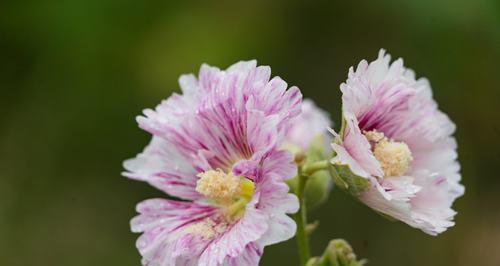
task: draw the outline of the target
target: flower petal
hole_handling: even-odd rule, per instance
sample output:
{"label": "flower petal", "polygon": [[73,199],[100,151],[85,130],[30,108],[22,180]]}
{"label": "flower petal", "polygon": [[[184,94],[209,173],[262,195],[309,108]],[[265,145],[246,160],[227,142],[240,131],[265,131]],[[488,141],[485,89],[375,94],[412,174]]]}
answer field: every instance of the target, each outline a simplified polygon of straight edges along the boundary
{"label": "flower petal", "polygon": [[134,179],[144,181],[172,196],[181,198],[194,200],[200,198],[200,194],[195,191],[197,177],[196,176],[197,172],[194,167],[187,162],[187,160],[180,155],[173,146],[163,139],[154,136],[150,144],[146,147],[144,151],[135,158],[124,161],[124,168],[128,171],[123,173],[124,176]]}

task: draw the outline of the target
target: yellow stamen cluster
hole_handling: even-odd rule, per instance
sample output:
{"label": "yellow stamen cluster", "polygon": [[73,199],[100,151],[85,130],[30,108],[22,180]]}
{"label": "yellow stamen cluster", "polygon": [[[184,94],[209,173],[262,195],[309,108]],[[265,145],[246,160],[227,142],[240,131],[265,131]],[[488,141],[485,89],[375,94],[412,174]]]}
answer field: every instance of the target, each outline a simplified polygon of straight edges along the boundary
{"label": "yellow stamen cluster", "polygon": [[375,143],[373,147],[373,152],[375,157],[380,163],[385,176],[391,177],[392,176],[400,176],[405,174],[408,170],[413,159],[412,154],[407,144],[403,142],[394,141],[385,137],[383,133],[375,131],[370,131],[364,133],[368,140]]}
{"label": "yellow stamen cluster", "polygon": [[365,137],[370,141],[377,142],[382,141],[380,140],[386,139],[385,135],[381,132],[375,131],[377,130],[374,130],[370,131],[364,132]]}
{"label": "yellow stamen cluster", "polygon": [[199,173],[196,187],[196,191],[203,195],[208,199],[213,201],[220,209],[215,221],[211,218],[207,218],[191,225],[186,228],[184,232],[194,235],[199,236],[206,240],[211,240],[225,231],[229,225],[240,219],[244,215],[247,205],[250,201],[253,195],[255,187],[254,183],[250,180],[244,177],[234,176],[231,172],[227,173],[220,169],[215,170],[209,170]]}
{"label": "yellow stamen cluster", "polygon": [[231,200],[239,195],[241,191],[240,184],[240,178],[235,176],[231,173],[227,174],[220,170],[211,170],[200,173],[197,176],[200,178],[197,182],[196,191],[202,194],[208,198],[217,200],[226,201]]}
{"label": "yellow stamen cluster", "polygon": [[223,208],[223,212],[224,218],[228,221],[233,221],[239,218],[244,214],[247,203],[250,202],[254,192],[255,186],[252,181],[244,177],[239,177],[235,176],[231,173],[226,173],[219,169],[217,170],[209,170],[198,174],[199,179],[197,182],[196,191],[208,198],[214,201]]}

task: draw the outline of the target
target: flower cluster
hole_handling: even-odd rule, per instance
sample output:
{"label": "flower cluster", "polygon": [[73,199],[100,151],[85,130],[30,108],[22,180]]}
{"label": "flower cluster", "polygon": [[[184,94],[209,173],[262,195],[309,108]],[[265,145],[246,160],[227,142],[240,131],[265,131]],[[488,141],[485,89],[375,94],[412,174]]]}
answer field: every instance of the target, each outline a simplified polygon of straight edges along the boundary
{"label": "flower cluster", "polygon": [[[302,101],[301,92],[278,77],[271,78],[271,68],[257,65],[256,61],[239,62],[224,70],[202,64],[198,76],[184,75],[178,80],[183,93],[170,96],[154,109],[147,109],[137,119],[138,125],[153,137],[142,153],[124,162],[124,176],[145,182],[164,192],[168,197],[145,200],[137,205],[138,214],[131,222],[132,232],[141,233],[136,245],[142,257],[142,264],[150,266],[171,265],[258,265],[265,246],[288,240],[297,234],[302,264],[311,265],[363,265],[365,260],[358,261],[348,244],[342,240],[334,240],[321,257],[309,258],[307,231],[314,227],[306,222],[306,207],[316,207],[325,202],[333,183],[349,192],[377,212],[404,222],[434,236],[453,226],[454,212],[451,208],[453,201],[465,192],[460,180],[454,134],[455,126],[438,108],[426,79],[416,79],[412,71],[404,67],[401,58],[390,64],[390,56],[381,50],[378,59],[370,63],[362,60],[356,69],[351,68],[346,82],[341,84],[343,117],[340,130],[327,134],[332,124],[327,113],[320,109],[309,99]],[[294,220],[288,216],[299,211]]]}

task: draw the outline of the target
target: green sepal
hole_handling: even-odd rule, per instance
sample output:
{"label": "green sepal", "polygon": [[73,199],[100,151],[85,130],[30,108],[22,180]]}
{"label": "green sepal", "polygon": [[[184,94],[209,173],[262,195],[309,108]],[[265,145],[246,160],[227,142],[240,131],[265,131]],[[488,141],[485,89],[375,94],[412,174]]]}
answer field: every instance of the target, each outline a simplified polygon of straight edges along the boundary
{"label": "green sepal", "polygon": [[[356,197],[357,197],[363,192],[370,186],[370,182],[365,178],[359,176],[353,173],[350,169],[348,165],[344,165],[339,163],[332,163],[329,170],[333,180],[336,186]],[[345,132],[347,124],[344,114],[342,114],[342,121],[341,128],[339,132],[339,138],[334,138],[333,143],[339,144],[344,137]],[[334,151],[330,158],[334,158],[336,154]]]}
{"label": "green sepal", "polygon": [[330,168],[330,172],[333,180],[338,187],[348,192],[353,196],[357,197],[363,192],[370,187],[370,182],[365,178],[359,176],[353,173],[350,169],[348,165],[332,164]]}

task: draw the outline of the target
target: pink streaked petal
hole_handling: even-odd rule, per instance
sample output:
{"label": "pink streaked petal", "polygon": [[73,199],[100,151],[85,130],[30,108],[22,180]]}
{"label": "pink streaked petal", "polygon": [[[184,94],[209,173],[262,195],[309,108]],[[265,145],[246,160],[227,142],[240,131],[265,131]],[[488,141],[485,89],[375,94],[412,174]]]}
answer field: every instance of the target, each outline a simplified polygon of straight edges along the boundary
{"label": "pink streaked petal", "polygon": [[373,178],[371,180],[371,187],[364,192],[360,197],[361,201],[371,208],[379,212],[405,222],[411,221],[411,207],[409,198],[411,195],[402,196],[400,192],[386,191],[378,182],[378,181]]}
{"label": "pink streaked petal", "polygon": [[355,116],[350,113],[345,113],[344,116],[346,120],[346,128],[342,145],[349,154],[359,165],[363,170],[372,175],[381,177],[383,174],[380,164],[374,156],[371,150],[371,145],[363,134],[358,126],[358,122]]}
{"label": "pink streaked petal", "polygon": [[233,168],[233,174],[246,177],[257,182],[263,178],[276,177],[283,181],[294,177],[297,173],[297,167],[293,161],[293,155],[287,151],[272,150],[265,153],[255,153],[250,160],[242,160],[235,164]]}
{"label": "pink streaked petal", "polygon": [[197,171],[177,152],[175,148],[166,141],[157,137],[153,137],[150,144],[146,147],[144,151],[135,158],[124,161],[124,168],[128,171],[123,173],[124,176],[134,179],[144,181],[172,196],[181,198],[194,200],[200,197],[199,193],[195,191],[197,177],[196,176]]}
{"label": "pink streaked petal", "polygon": [[287,86],[280,78],[269,80],[271,73],[270,68],[265,66],[257,67],[255,61],[237,63],[225,71],[205,65],[201,67],[198,81],[192,74],[180,77],[179,82],[184,94],[180,95],[175,94],[163,102],[153,110],[148,109],[144,111],[144,117],[137,117],[140,127],[157,136],[164,138],[170,143],[183,155],[188,158],[195,156],[201,150],[209,151],[214,155],[206,159],[212,168],[218,168],[227,169],[237,160],[251,157],[254,152],[264,152],[280,143],[290,120],[300,113],[301,94],[296,87],[286,90]]}
{"label": "pink streaked petal", "polygon": [[417,192],[421,190],[421,187],[414,184],[414,178],[410,176],[399,176],[397,177],[388,177],[383,179],[380,185],[390,196],[391,199],[407,201],[411,198],[414,197]]}
{"label": "pink streaked petal", "polygon": [[237,257],[227,259],[227,261],[223,264],[226,266],[242,266],[240,265],[249,266],[257,266],[259,263],[260,259],[263,254],[263,248],[258,245],[259,244],[253,243],[249,243],[245,248],[243,252]]}
{"label": "pink streaked petal", "polygon": [[221,265],[226,261],[239,256],[243,254],[247,245],[261,238],[268,228],[267,215],[262,211],[255,208],[251,202],[247,205],[245,213],[243,217],[227,231],[219,237],[213,240],[207,247],[201,256],[200,259],[199,265]]}
{"label": "pink streaked petal", "polygon": [[282,115],[283,119],[281,123],[280,122],[280,126],[282,126],[291,119],[292,119],[298,115],[299,115],[301,111],[302,95],[298,87],[292,86],[294,87],[292,87],[286,91],[283,100],[283,108],[278,112]]}
{"label": "pink streaked petal", "polygon": [[335,143],[332,144],[332,149],[334,150],[336,155],[331,159],[331,163],[334,164],[344,165],[348,165],[351,171],[358,176],[366,178],[370,177],[370,174],[364,170],[362,166],[354,159],[344,147]]}
{"label": "pink streaked petal", "polygon": [[419,224],[420,228],[430,234],[435,235],[444,231],[449,227],[455,225],[452,221],[456,212],[451,209],[451,205],[456,198],[462,196],[464,192],[464,187],[457,182],[449,180],[444,176],[426,171],[421,171],[416,173],[417,184],[422,187],[422,190],[417,193],[416,197],[411,200],[413,209],[412,210],[416,220]]}
{"label": "pink streaked petal", "polygon": [[199,221],[216,214],[216,210],[210,206],[193,203],[176,201],[161,199],[152,199],[141,202],[137,206],[137,210],[140,214],[131,220],[131,227],[133,232],[144,232],[137,241],[137,247],[143,257],[143,265],[173,265],[179,260],[183,260],[182,255],[186,253],[187,247],[194,254],[197,250],[200,254],[203,249],[208,243],[202,239],[191,236],[186,236],[184,228]]}
{"label": "pink streaked petal", "polygon": [[[279,134],[278,129],[279,117],[276,115],[267,116],[261,111],[249,111],[248,115],[247,128],[246,132],[247,136],[252,136],[248,138],[249,147],[253,151],[258,151],[265,152],[275,147],[280,140],[278,139]],[[249,103],[252,102],[252,98],[250,98]]]}
{"label": "pink streaked petal", "polygon": [[280,180],[286,180],[294,177],[297,173],[297,167],[294,161],[294,156],[290,152],[282,150],[278,151],[274,150],[266,154],[264,159],[262,163],[263,173],[264,176],[276,176],[280,178]]}
{"label": "pink streaked petal", "polygon": [[199,82],[199,86],[202,91],[208,92],[218,87],[220,83],[223,78],[223,74],[221,70],[219,68],[210,66],[206,64],[202,64],[200,68],[198,76]]}
{"label": "pink streaked petal", "polygon": [[297,227],[294,220],[288,216],[282,213],[279,213],[275,215],[270,215],[268,220],[269,228],[268,230],[258,242],[263,246],[271,245],[291,239],[295,235]]}
{"label": "pink streaked petal", "polygon": [[178,82],[181,89],[183,93],[183,95],[195,95],[198,89],[198,81],[196,77],[192,74],[184,74],[186,75],[181,75]]}
{"label": "pink streaked petal", "polygon": [[261,196],[257,208],[265,212],[268,217],[269,228],[267,231],[259,241],[260,244],[264,246],[273,244],[287,240],[294,236],[296,229],[296,223],[289,217],[285,214],[291,214],[297,212],[299,207],[298,198],[293,194],[288,193],[289,188],[278,176],[270,175],[259,182],[256,189],[256,193]]}
{"label": "pink streaked petal", "polygon": [[[236,63],[235,63],[227,68],[227,72],[230,73],[235,73],[237,74],[242,73],[246,73],[256,68],[257,66],[257,61],[255,60],[250,60],[248,61],[240,61]],[[265,79],[268,80],[269,78],[269,76]],[[269,74],[270,76],[270,68],[269,70]]]}
{"label": "pink streaked petal", "polygon": [[289,213],[289,214],[297,212],[299,207],[299,203],[297,197],[293,194],[289,193],[289,188],[279,177],[275,176],[269,176],[262,179],[258,182],[256,189],[256,193],[260,194],[260,199],[258,204],[258,208],[265,211],[267,213],[272,216],[278,213]]}
{"label": "pink streaked petal", "polygon": [[260,163],[262,159],[262,155],[259,153],[255,154],[254,154],[252,158],[248,160],[242,160],[236,163],[233,168],[232,171],[235,176],[242,176],[247,178],[255,182],[255,181],[259,180],[262,175],[262,169],[260,165]]}
{"label": "pink streaked petal", "polygon": [[189,222],[195,221],[214,215],[217,209],[209,205],[171,200],[161,199],[150,199],[142,202],[137,205],[136,209],[139,214],[131,220],[131,227],[133,232],[143,232],[152,229],[157,226],[160,225],[169,231]]}

